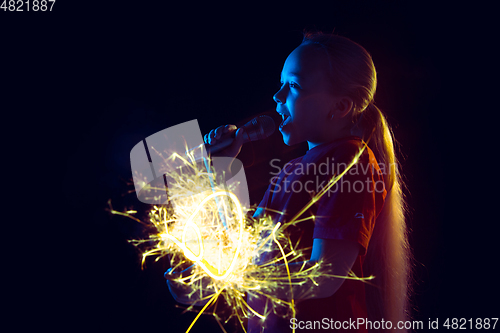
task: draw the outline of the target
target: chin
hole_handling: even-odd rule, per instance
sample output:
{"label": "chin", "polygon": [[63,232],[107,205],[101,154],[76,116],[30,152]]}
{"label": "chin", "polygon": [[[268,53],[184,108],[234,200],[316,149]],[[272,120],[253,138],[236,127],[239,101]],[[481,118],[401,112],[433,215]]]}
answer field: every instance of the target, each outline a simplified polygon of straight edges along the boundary
{"label": "chin", "polygon": [[292,146],[300,142],[296,142],[291,134],[287,133],[281,132],[283,138],[283,142],[288,146]]}

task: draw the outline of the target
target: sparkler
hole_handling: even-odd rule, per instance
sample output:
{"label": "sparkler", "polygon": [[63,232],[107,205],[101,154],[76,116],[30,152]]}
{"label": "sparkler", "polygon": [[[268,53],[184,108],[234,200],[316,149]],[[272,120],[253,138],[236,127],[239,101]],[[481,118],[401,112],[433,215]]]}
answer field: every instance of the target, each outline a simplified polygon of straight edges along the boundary
{"label": "sparkler", "polygon": [[[194,305],[201,301],[206,303],[186,331],[188,333],[202,313],[212,307],[212,313],[224,333],[224,325],[235,316],[245,331],[243,320],[252,314],[264,320],[271,311],[295,317],[295,305],[293,297],[293,288],[311,281],[316,285],[318,278],[328,276],[347,279],[368,280],[374,277],[338,276],[325,274],[323,262],[312,265],[306,265],[305,249],[299,249],[283,231],[288,227],[311,219],[315,216],[300,217],[354,165],[365,148],[363,147],[343,173],[337,175],[290,220],[283,224],[274,224],[269,216],[262,214],[257,218],[249,217],[254,208],[246,208],[235,194],[240,183],[234,182],[228,185],[223,181],[216,182],[226,176],[225,172],[215,172],[209,167],[211,160],[197,161],[192,151],[185,156],[174,153],[164,160],[166,165],[175,160],[182,160],[185,168],[165,172],[165,179],[169,178],[168,197],[163,204],[153,205],[149,213],[149,222],[144,222],[134,216],[136,211],[119,212],[110,207],[109,211],[113,214],[123,215],[155,227],[148,239],[130,241],[137,246],[145,246],[142,256],[143,266],[147,257],[154,257],[158,260],[169,254],[172,272],[191,266],[188,276],[181,276],[173,281],[191,290],[185,296],[193,301],[187,310],[194,310]],[[245,300],[247,295],[265,298],[274,305],[267,308],[265,313],[257,313]],[[222,297],[233,312],[225,320],[216,313],[217,303]],[[144,177],[142,186],[144,195],[154,195],[165,187],[147,184]],[[255,264],[253,260],[274,249],[279,249],[278,254],[266,263]],[[292,299],[281,299],[277,296],[289,290]],[[302,263],[299,269],[290,270],[290,263]],[[141,174],[134,177],[141,182]]]}

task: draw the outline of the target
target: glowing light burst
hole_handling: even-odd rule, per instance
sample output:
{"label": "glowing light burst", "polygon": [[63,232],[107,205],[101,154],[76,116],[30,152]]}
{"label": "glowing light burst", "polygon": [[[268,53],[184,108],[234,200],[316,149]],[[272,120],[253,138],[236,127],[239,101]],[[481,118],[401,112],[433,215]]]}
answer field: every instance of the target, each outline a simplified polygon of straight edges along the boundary
{"label": "glowing light burst", "polygon": [[[143,265],[147,257],[154,256],[157,260],[169,254],[173,271],[180,271],[192,265],[189,275],[180,277],[173,281],[182,285],[189,291],[186,296],[193,301],[187,309],[196,311],[194,304],[206,303],[186,331],[189,332],[201,314],[210,308],[221,329],[226,332],[223,325],[235,316],[245,331],[243,320],[252,314],[264,320],[270,312],[279,313],[288,317],[295,316],[295,305],[293,297],[293,287],[311,282],[316,286],[319,278],[329,276],[348,279],[368,280],[374,277],[360,278],[352,274],[344,277],[325,274],[324,265],[320,262],[313,265],[306,265],[305,249],[299,249],[297,244],[293,244],[284,231],[288,227],[314,218],[314,216],[301,218],[304,213],[323,195],[356,163],[364,148],[358,154],[344,172],[331,179],[327,186],[289,221],[283,224],[276,224],[267,216],[252,218],[249,214],[255,209],[245,209],[233,192],[239,183],[220,186],[213,186],[223,173],[217,174],[206,167],[210,163],[201,163],[195,159],[193,153],[183,157],[174,153],[164,161],[166,166],[171,159],[182,159],[186,167],[173,171],[164,170],[168,180],[168,197],[163,205],[154,205],[149,212],[149,221],[145,222],[135,217],[136,211],[119,212],[110,207],[109,211],[113,214],[124,215],[142,223],[146,223],[154,227],[148,239],[130,241],[135,245],[143,248]],[[245,300],[247,295],[264,298],[271,302],[265,313],[257,313]],[[217,313],[217,305],[220,299],[224,299],[231,312],[224,320]],[[253,259],[278,249],[277,254],[267,262],[259,264],[254,263]],[[166,189],[160,186],[146,185],[146,194],[156,195],[156,191]],[[290,263],[302,263],[298,269],[290,270]],[[281,299],[276,295],[284,295],[288,291],[292,299]],[[315,294],[314,287],[306,295],[299,295],[305,297]]]}

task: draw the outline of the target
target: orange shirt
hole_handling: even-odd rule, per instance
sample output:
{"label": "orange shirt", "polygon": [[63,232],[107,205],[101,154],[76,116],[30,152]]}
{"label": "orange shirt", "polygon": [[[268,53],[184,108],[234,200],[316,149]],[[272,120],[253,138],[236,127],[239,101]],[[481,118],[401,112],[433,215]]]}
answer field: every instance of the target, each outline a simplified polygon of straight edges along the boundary
{"label": "orange shirt", "polygon": [[[363,277],[362,264],[372,233],[376,219],[382,208],[386,194],[383,179],[383,173],[371,150],[367,146],[355,164],[327,192],[298,219],[314,215],[314,220],[310,219],[286,229],[289,233],[293,245],[300,239],[299,248],[311,248],[314,238],[351,240],[361,245],[360,253],[351,270],[359,277]],[[344,171],[365,144],[359,137],[349,137],[312,148],[303,156],[293,160],[286,164],[278,175],[272,180],[259,206],[273,218],[274,223],[288,221],[310,202],[312,197],[325,188],[332,177]],[[336,293],[330,297],[321,299],[296,300],[296,318],[294,322],[274,314],[269,314],[263,324],[257,316],[249,318],[248,331],[252,333],[257,332],[290,332],[295,322],[296,332],[320,332],[340,326],[353,328],[352,322],[359,318],[367,318],[364,283],[356,280],[345,280]],[[266,306],[266,299],[262,297],[249,297],[247,302],[256,312],[264,313]],[[255,262],[262,264],[275,256],[277,252],[271,252],[259,258],[254,258]],[[317,330],[312,329],[309,322],[316,321]],[[364,329],[350,331],[366,332]],[[310,249],[305,259],[309,259]]]}

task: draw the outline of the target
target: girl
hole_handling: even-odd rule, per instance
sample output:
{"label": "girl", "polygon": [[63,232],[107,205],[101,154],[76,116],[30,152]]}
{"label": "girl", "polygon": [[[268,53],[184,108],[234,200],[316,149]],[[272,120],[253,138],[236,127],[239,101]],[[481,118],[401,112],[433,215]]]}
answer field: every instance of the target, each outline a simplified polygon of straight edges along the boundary
{"label": "girl", "polygon": [[[380,333],[382,320],[386,323],[383,327],[396,329],[399,321],[406,321],[408,307],[409,253],[404,216],[404,205],[392,134],[384,116],[374,103],[377,79],[373,61],[365,49],[347,38],[323,33],[306,33],[302,42],[286,59],[281,75],[281,89],[273,96],[283,120],[279,129],[287,146],[307,141],[309,149],[305,155],[289,162],[281,172],[271,183],[255,215],[266,214],[271,215],[275,223],[285,222],[295,216],[330,179],[344,170],[362,149],[356,167],[351,169],[303,215],[316,217],[288,229],[294,242],[300,239],[300,247],[311,248],[309,265],[320,261],[329,275],[346,276],[352,271],[359,277],[374,275],[375,279],[365,283],[353,280],[325,277],[318,281],[319,287],[312,283],[294,287],[293,292],[296,303],[296,318],[283,318],[270,312],[265,300],[255,296],[248,296],[248,304],[256,311],[268,315],[264,321],[257,317],[249,318],[248,332],[290,332],[292,328],[305,328],[309,332],[342,327],[342,331],[366,332],[375,327]],[[233,125],[226,125],[211,131],[204,139],[210,144],[216,144],[220,138],[236,130],[235,141],[221,154],[234,157],[240,152],[244,133]],[[329,166],[328,171],[321,171],[320,165]],[[270,258],[256,258],[257,261],[264,262]]]}

